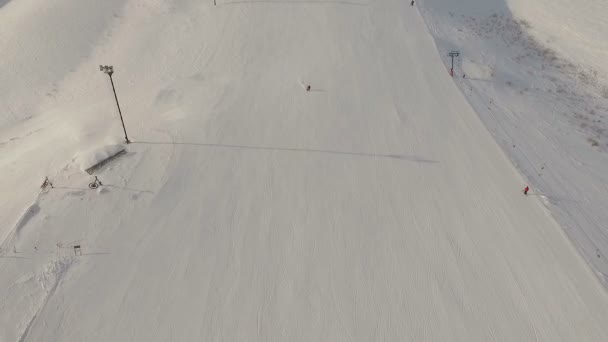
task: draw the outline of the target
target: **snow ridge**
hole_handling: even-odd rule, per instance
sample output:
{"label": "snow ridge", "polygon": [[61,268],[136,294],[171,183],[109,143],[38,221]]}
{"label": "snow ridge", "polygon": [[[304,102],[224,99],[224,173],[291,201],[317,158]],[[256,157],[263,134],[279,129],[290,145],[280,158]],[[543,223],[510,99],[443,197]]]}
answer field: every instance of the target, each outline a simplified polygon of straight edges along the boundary
{"label": "snow ridge", "polygon": [[18,342],[24,342],[26,341],[31,328],[34,324],[40,313],[46,306],[49,300],[54,294],[57,288],[61,283],[74,261],[74,257],[63,257],[63,258],[53,261],[46,265],[38,278],[40,288],[45,292],[35,312],[27,324],[20,336]]}

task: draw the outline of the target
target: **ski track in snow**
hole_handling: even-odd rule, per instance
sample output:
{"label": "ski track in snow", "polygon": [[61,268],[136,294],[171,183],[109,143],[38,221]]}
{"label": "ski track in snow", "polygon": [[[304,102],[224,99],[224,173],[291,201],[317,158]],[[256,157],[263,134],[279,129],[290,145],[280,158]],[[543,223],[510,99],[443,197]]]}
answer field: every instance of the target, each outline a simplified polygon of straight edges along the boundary
{"label": "ski track in snow", "polygon": [[61,282],[67,272],[69,267],[72,262],[72,258],[67,258],[65,259],[55,261],[45,267],[39,279],[40,286],[44,292],[41,303],[24,330],[19,339],[18,342],[26,342],[30,330],[38,317],[39,313],[43,310]]}

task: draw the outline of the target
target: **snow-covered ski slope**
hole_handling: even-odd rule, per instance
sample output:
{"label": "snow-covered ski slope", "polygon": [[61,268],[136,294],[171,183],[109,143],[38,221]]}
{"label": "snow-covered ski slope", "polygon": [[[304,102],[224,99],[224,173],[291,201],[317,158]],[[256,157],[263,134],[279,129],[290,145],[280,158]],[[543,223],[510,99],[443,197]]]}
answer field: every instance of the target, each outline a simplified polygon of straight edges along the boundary
{"label": "snow-covered ski slope", "polygon": [[[86,57],[65,69],[73,71],[59,80],[53,97],[32,105],[32,119],[2,129],[3,183],[3,212],[17,217],[5,225],[0,268],[0,341],[608,341],[608,295],[538,198],[522,196],[523,181],[449,76],[420,14],[405,1],[221,1],[216,6],[198,1],[125,0],[105,3],[108,13]],[[86,188],[91,178],[78,169],[92,147],[118,143],[122,134],[106,78],[97,67],[108,62],[116,67],[115,79],[131,140],[127,154],[96,173],[105,185],[95,192]],[[9,1],[0,12],[16,15],[28,1]],[[37,196],[36,189],[48,173],[56,187]],[[10,194],[23,203],[18,213],[9,210]],[[81,245],[83,256],[74,257],[74,245]],[[61,20],[50,15],[40,22]]]}
{"label": "snow-covered ski slope", "polygon": [[603,77],[608,77],[608,66],[605,62],[608,58],[608,42],[605,37],[608,32],[608,2],[601,0],[569,1],[565,0],[539,0],[535,1],[517,0],[507,0],[509,7],[514,14],[531,23],[531,33],[541,41],[550,46],[563,56],[570,60],[579,62],[587,67],[599,71]]}
{"label": "snow-covered ski slope", "polygon": [[[419,7],[447,66],[450,62],[446,52],[456,48],[462,53],[456,61],[455,81],[493,136],[531,185],[533,195],[541,197],[569,237],[603,283],[608,287],[608,124],[608,73],[603,73],[601,68],[606,66],[601,40],[596,44],[586,44],[585,49],[572,47],[580,45],[579,41],[547,24],[555,16],[555,22],[567,23],[568,32],[578,32],[584,42],[596,40],[591,33],[608,36],[608,22],[605,17],[608,10],[608,2],[589,0],[578,2],[554,1],[542,11],[537,7],[545,1],[523,2],[516,0],[488,0],[481,3],[477,0],[465,0],[447,3],[442,0],[425,0]],[[595,15],[583,15],[591,8],[595,8]],[[547,40],[542,36],[550,36],[556,38]],[[528,7],[534,7],[536,11],[528,11]]]}

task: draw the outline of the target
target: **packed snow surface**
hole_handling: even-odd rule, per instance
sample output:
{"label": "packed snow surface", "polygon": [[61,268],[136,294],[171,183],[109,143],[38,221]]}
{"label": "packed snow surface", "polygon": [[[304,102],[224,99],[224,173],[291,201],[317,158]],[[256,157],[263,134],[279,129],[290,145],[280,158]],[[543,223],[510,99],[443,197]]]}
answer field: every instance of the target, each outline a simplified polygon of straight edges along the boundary
{"label": "packed snow surface", "polygon": [[[608,25],[601,7],[608,7],[608,3],[600,1],[568,2],[556,1],[542,10],[537,6],[544,1],[527,2],[495,0],[465,0],[447,3],[442,0],[425,0],[418,5],[446,64],[450,63],[447,52],[456,48],[461,54],[455,61],[455,82],[496,140],[526,179],[532,190],[531,195],[540,197],[603,284],[608,288],[608,156],[608,74],[604,74],[601,67],[606,65],[601,41],[581,47],[576,54],[568,53],[568,47],[579,43],[576,38],[544,26],[546,16],[532,15],[528,8],[532,7],[560,18],[554,21],[567,23],[570,30],[584,36],[592,26],[595,32],[604,32],[603,36],[608,36]],[[558,36],[560,40],[545,40],[538,36],[539,27]],[[589,8],[597,8],[593,15],[582,15]],[[585,40],[595,40],[590,35]]]}
{"label": "packed snow surface", "polygon": [[518,17],[530,23],[530,32],[540,41],[553,48],[570,60],[575,61],[601,72],[604,77],[608,77],[608,39],[608,2],[604,0],[588,0],[582,1],[560,0],[537,0],[533,1],[521,0],[507,0],[510,9]]}
{"label": "packed snow surface", "polygon": [[[540,199],[520,193],[525,182],[448,74],[421,14],[406,1],[233,1],[163,0],[83,1],[12,0],[0,8],[0,22],[11,24],[0,40],[8,58],[0,60],[0,73],[23,88],[0,93],[3,119],[0,144],[2,239],[0,262],[0,341],[577,341],[608,341],[608,295]],[[96,171],[104,186],[90,191],[91,177],[81,171],[81,156],[116,145],[123,136],[108,78],[99,71],[99,64],[111,64],[130,140],[127,153]],[[53,38],[67,43],[63,52],[51,50]],[[38,188],[47,175],[54,187]],[[55,59],[49,51],[67,56]],[[53,91],[44,88],[55,81]]]}

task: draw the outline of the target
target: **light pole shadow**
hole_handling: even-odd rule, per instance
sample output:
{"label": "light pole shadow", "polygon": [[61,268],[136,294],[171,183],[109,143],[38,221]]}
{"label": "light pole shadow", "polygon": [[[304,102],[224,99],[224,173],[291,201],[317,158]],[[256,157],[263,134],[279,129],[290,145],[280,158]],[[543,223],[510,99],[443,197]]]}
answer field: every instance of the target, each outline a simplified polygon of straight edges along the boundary
{"label": "light pole shadow", "polygon": [[132,142],[132,144],[165,145],[178,145],[195,146],[211,148],[218,148],[235,149],[269,151],[279,151],[299,153],[308,153],[327,154],[349,156],[371,158],[382,158],[415,162],[433,164],[439,163],[438,161],[418,156],[412,155],[384,154],[331,150],[296,148],[265,146],[253,146],[228,144],[206,143],[173,142],[161,142],[140,141],[136,142]]}

